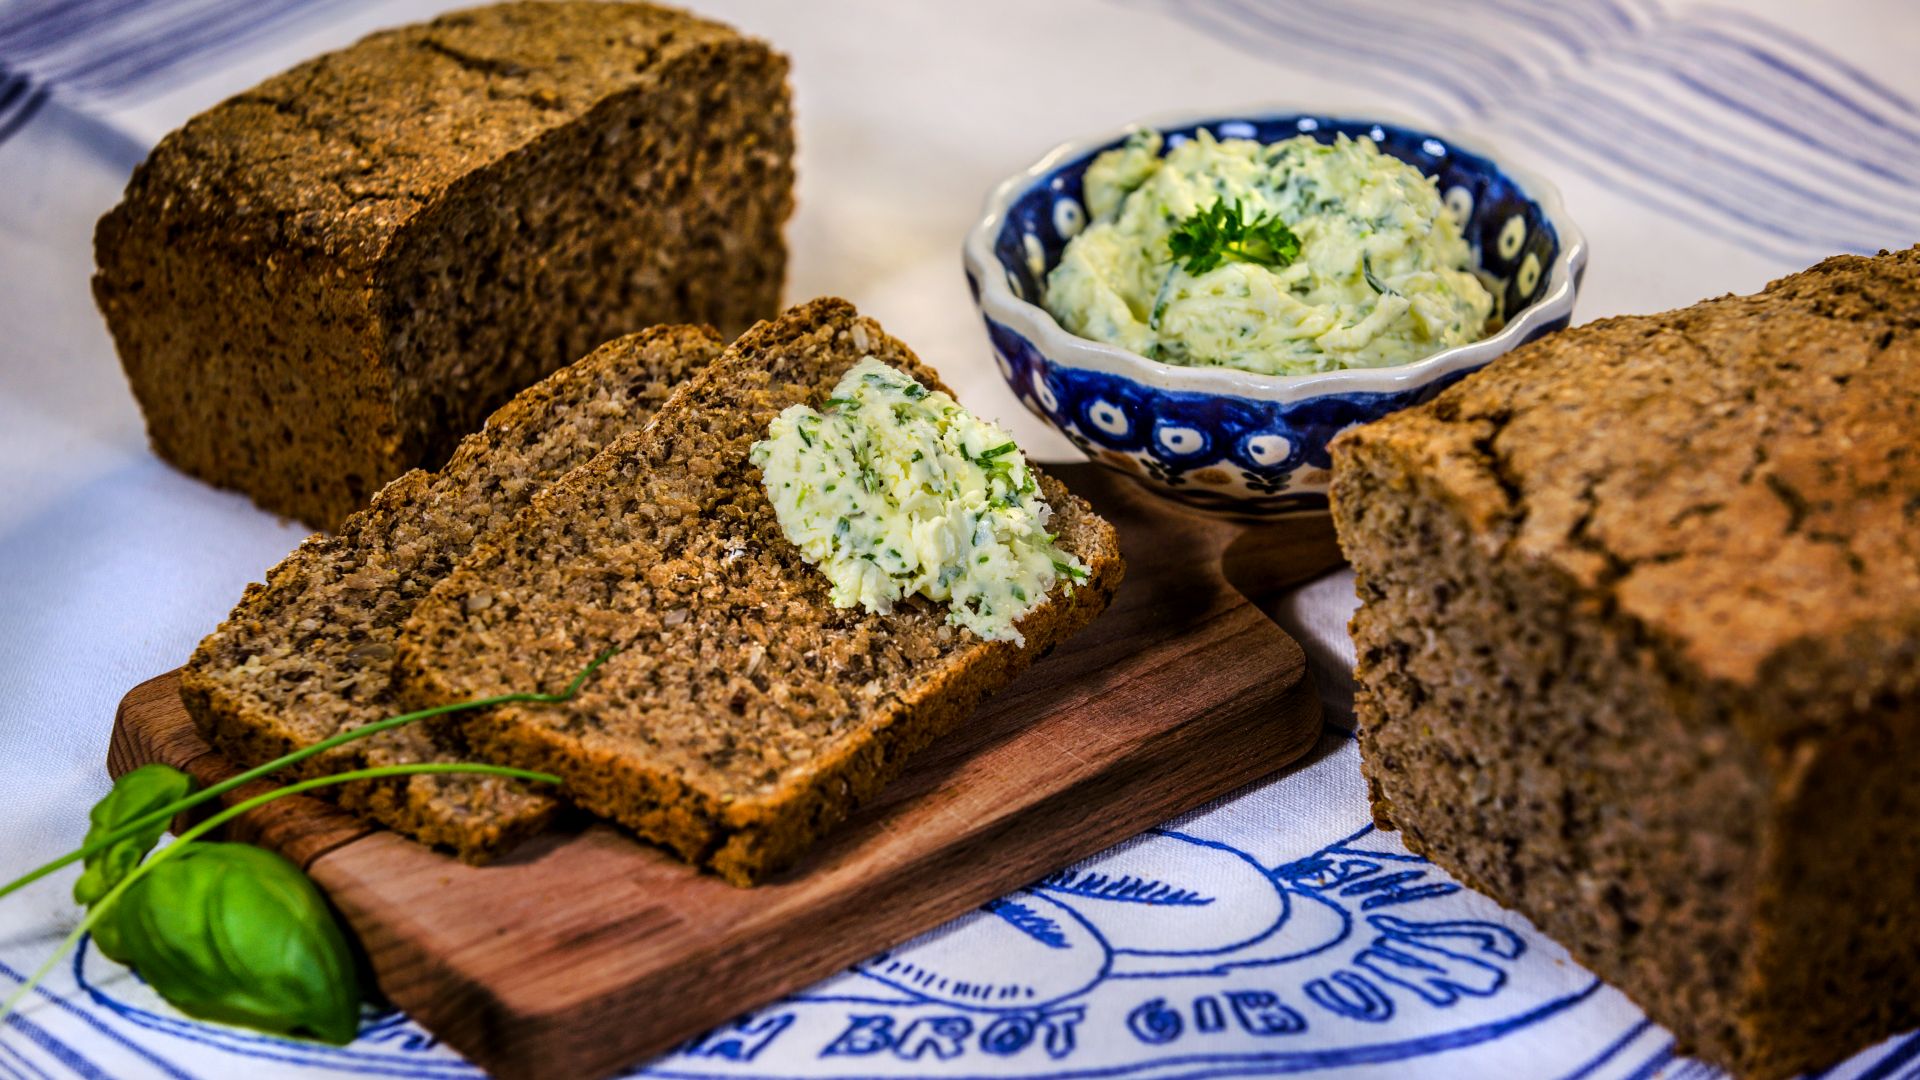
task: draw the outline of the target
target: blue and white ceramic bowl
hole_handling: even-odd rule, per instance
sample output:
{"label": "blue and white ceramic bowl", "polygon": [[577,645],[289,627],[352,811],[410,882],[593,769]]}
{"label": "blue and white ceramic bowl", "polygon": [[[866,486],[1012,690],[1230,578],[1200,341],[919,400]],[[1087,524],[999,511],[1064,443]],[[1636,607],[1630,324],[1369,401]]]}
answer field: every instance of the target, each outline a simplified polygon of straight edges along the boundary
{"label": "blue and white ceramic bowl", "polygon": [[1232,369],[1175,366],[1070,334],[1039,304],[1045,279],[1068,240],[1085,226],[1082,177],[1094,156],[1120,144],[1132,129],[1063,145],[995,189],[963,249],[967,275],[1005,379],[1026,406],[1062,432],[1093,460],[1129,474],[1160,493],[1204,510],[1241,517],[1266,518],[1325,512],[1330,463],[1326,445],[1340,430],[1425,401],[1503,352],[1568,324],[1586,255],[1584,239],[1566,215],[1555,187],[1458,140],[1387,122],[1276,112],[1243,116],[1149,122],[1173,146],[1203,127],[1219,138],[1251,138],[1270,143],[1305,132],[1327,142],[1337,134],[1371,137],[1386,152],[1435,177],[1446,203],[1463,212],[1481,278],[1502,302],[1505,326],[1480,341],[1446,350],[1409,365],[1298,375],[1261,375]]}

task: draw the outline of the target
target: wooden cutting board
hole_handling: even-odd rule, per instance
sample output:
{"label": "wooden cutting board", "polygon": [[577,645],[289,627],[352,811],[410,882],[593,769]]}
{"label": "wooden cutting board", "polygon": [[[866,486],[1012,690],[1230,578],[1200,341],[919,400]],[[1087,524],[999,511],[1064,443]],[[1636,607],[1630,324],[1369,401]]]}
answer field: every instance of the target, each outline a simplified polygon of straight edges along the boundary
{"label": "wooden cutting board", "polygon": [[[1187,515],[1104,471],[1081,465],[1054,470],[1118,526],[1129,572],[1110,609],[937,744],[793,871],[757,889],[735,889],[603,824],[546,833],[488,867],[470,867],[306,797],[289,797],[236,822],[230,834],[283,852],[304,867],[356,930],[384,995],[474,1062],[502,1077],[606,1075],[817,980],[1021,885],[1288,765],[1314,745],[1322,724],[1301,648],[1259,609],[1272,593],[1339,563],[1325,520],[1252,528]],[[107,764],[115,775],[149,761],[165,761],[210,784],[236,771],[197,736],[170,672],[133,688],[120,707]]]}

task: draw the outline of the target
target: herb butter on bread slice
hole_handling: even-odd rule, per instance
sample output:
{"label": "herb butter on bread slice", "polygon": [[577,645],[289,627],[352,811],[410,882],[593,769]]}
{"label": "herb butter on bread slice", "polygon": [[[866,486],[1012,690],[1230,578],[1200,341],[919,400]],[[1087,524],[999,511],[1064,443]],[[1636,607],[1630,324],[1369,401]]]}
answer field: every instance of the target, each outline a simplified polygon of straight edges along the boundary
{"label": "herb butter on bread slice", "polygon": [[[235,764],[253,766],[402,711],[392,683],[396,633],[415,605],[474,543],[505,523],[540,489],[587,460],[619,434],[643,426],[679,380],[719,356],[723,344],[713,331],[695,327],[662,327],[617,339],[523,391],[463,441],[446,466],[436,474],[415,470],[391,482],[334,534],[312,536],[249,590],[227,620],[203,641],[181,673],[182,696],[202,735]],[[482,858],[545,824],[556,806],[552,798],[499,779],[466,775],[415,776],[385,782],[349,784],[337,789],[340,804],[424,842],[451,847],[470,860]],[[416,724],[402,727],[306,760],[293,770],[298,777],[323,775],[354,767],[459,760],[465,756],[456,739]]]}
{"label": "herb butter on bread slice", "polygon": [[1088,571],[1045,530],[1052,511],[1039,489],[1038,478],[1007,431],[970,414],[950,397],[871,357],[860,360],[842,378],[820,412],[802,403],[784,409],[751,453],[784,534],[834,586],[831,598],[836,605],[887,613],[899,599],[915,593],[947,604],[949,624],[967,627],[984,639],[1023,642],[1017,621],[1043,602],[1060,575],[1084,581]]}
{"label": "herb butter on bread slice", "polygon": [[1059,576],[1044,601],[1017,621],[1025,646],[952,626],[945,605],[915,595],[884,612],[834,605],[831,583],[783,533],[751,450],[790,405],[824,406],[843,376],[863,359],[876,359],[931,390],[945,391],[935,372],[844,301],[821,298],[754,328],[678,391],[646,430],[629,434],[543,493],[507,527],[474,550],[416,609],[401,636],[399,665],[408,703],[425,706],[564,681],[610,645],[622,648],[569,703],[453,717],[477,757],[557,773],[567,797],[739,885],[755,883],[785,867],[899,772],[907,757],[964,720],[980,700],[1103,610],[1124,572],[1113,528],[1051,477],[1037,476],[1057,546],[1085,573]]}

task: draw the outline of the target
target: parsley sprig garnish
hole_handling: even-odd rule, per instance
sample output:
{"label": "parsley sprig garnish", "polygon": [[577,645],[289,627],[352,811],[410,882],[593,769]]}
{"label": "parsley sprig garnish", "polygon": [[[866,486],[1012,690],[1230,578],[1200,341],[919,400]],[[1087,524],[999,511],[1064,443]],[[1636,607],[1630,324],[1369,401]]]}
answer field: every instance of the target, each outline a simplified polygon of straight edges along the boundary
{"label": "parsley sprig garnish", "polygon": [[1272,267],[1285,267],[1299,257],[1302,241],[1278,218],[1263,212],[1251,220],[1246,219],[1239,200],[1217,199],[1212,205],[1191,215],[1177,225],[1169,237],[1170,250],[1176,262],[1183,262],[1188,274],[1198,275],[1211,271],[1226,261],[1237,261]]}

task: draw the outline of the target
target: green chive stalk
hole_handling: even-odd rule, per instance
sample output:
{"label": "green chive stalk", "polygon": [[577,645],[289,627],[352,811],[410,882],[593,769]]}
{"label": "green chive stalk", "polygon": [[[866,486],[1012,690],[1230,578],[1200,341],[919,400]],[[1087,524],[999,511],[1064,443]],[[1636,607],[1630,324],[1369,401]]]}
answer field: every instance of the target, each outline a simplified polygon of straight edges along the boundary
{"label": "green chive stalk", "polygon": [[[351,742],[430,717],[512,703],[561,703],[573,699],[589,676],[617,652],[617,647],[604,651],[572,679],[563,691],[509,693],[441,705],[395,716],[340,733],[198,791],[130,821],[78,849],[49,862],[0,887],[1,898],[154,823],[173,818],[177,814],[293,764]],[[419,769],[423,772],[444,772],[448,769]]]}
{"label": "green chive stalk", "polygon": [[[493,775],[534,782],[560,784],[561,777],[536,771],[474,763],[423,763],[361,769],[297,782],[248,799],[220,811],[180,834],[177,840],[146,858],[94,905],[56,950],[0,1007],[0,1024],[35,987],[37,986],[132,885],[159,864],[182,851],[204,835],[236,817],[282,797],[330,785],[410,775],[460,773]],[[578,679],[568,691],[578,688]]]}

